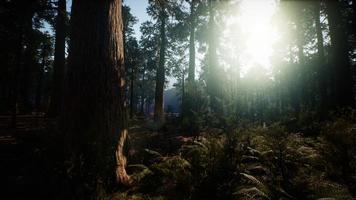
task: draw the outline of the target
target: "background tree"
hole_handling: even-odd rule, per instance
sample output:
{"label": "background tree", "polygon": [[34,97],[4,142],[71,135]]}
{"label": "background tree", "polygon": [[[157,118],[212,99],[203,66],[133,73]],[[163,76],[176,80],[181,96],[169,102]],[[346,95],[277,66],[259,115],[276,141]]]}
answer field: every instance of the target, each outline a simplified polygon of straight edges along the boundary
{"label": "background tree", "polygon": [[322,31],[322,26],[320,18],[321,18],[321,10],[322,10],[320,1],[316,1],[314,5],[314,14],[315,26],[317,38],[318,59],[319,66],[318,69],[318,78],[319,82],[318,87],[319,85],[320,99],[320,107],[322,111],[322,112],[327,109],[328,105],[328,94],[327,90],[328,86],[327,81],[327,75],[325,59],[324,43],[324,39]]}
{"label": "background tree", "polygon": [[208,27],[209,33],[207,45],[208,47],[207,57],[208,62],[207,67],[207,93],[209,94],[210,108],[211,108],[213,112],[221,112],[221,107],[220,109],[221,102],[218,101],[222,99],[221,98],[218,93],[219,93],[219,82],[217,79],[218,69],[217,46],[218,37],[217,33],[216,20],[216,11],[217,1],[213,0],[209,0],[208,2],[209,10],[209,18]]}
{"label": "background tree", "polygon": [[136,111],[137,99],[137,93],[136,88],[137,90],[137,86],[136,84],[138,80],[137,76],[138,76],[139,67],[141,64],[141,53],[136,38],[132,37],[130,37],[127,42],[126,57],[126,68],[128,72],[127,74],[129,77],[128,76],[129,86],[129,98],[130,106],[129,113],[131,119]]}
{"label": "background tree", "polygon": [[55,21],[55,51],[54,56],[53,73],[53,77],[51,93],[51,99],[48,114],[50,117],[54,117],[58,115],[60,111],[61,107],[61,101],[63,94],[63,83],[65,71],[65,48],[67,33],[67,17],[66,4],[66,0],[58,0],[56,9],[57,13]]}
{"label": "background tree", "polygon": [[0,27],[1,41],[3,47],[1,51],[1,56],[5,64],[3,68],[1,79],[3,93],[0,98],[6,108],[11,108],[11,111],[7,109],[2,110],[6,113],[10,112],[13,114],[13,126],[16,127],[16,114],[21,113],[30,113],[35,106],[33,100],[36,95],[36,82],[38,69],[41,68],[41,56],[39,55],[41,51],[41,43],[46,40],[45,33],[41,30],[45,23],[51,23],[53,18],[53,9],[50,1],[43,0],[22,2],[23,1],[7,1],[0,4],[2,12],[1,17],[3,20]]}
{"label": "background tree", "polygon": [[129,7],[123,5],[123,10],[124,32],[124,37],[125,61],[125,67],[127,72],[126,79],[130,84],[127,85],[129,94],[128,95],[130,108],[129,113],[131,119],[136,112],[138,97],[137,85],[139,82],[139,78],[137,78],[140,67],[142,67],[142,59],[141,50],[139,46],[138,42],[134,35],[134,31],[133,26],[138,22],[137,18],[132,15]]}
{"label": "background tree", "polygon": [[353,96],[353,79],[350,67],[349,53],[347,42],[347,36],[345,33],[345,24],[343,20],[341,3],[338,1],[326,1],[326,9],[328,17],[329,27],[330,31],[331,47],[331,71],[333,75],[333,86],[332,90],[333,104],[333,108],[337,107],[352,106],[355,100]]}
{"label": "background tree", "polygon": [[156,80],[155,99],[154,117],[154,121],[160,126],[164,123],[164,118],[163,97],[164,88],[165,76],[165,60],[167,44],[166,31],[166,25],[168,17],[167,8],[167,1],[163,0],[164,1],[156,1],[159,11],[158,18],[160,25],[159,24],[160,28],[159,27],[160,33],[160,37],[159,60],[157,70]]}
{"label": "background tree", "polygon": [[155,24],[149,21],[147,21],[141,25],[140,29],[142,33],[140,41],[140,46],[142,50],[142,58],[143,58],[141,74],[140,92],[141,94],[141,112],[148,114],[152,111],[150,109],[151,105],[154,101],[155,93],[155,84],[156,70],[158,61],[159,45],[159,33],[158,24]]}

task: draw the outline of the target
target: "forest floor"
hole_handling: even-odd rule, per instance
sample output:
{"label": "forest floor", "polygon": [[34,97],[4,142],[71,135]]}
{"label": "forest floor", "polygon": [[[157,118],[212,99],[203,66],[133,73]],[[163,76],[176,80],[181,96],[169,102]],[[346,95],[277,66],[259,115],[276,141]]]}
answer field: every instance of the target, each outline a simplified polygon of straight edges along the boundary
{"label": "forest floor", "polygon": [[[52,170],[45,168],[53,165],[55,158],[46,159],[48,156],[45,152],[49,149],[52,142],[47,141],[52,139],[47,128],[55,123],[54,121],[39,115],[18,115],[17,120],[16,129],[11,128],[11,116],[0,116],[0,173],[5,192],[4,196],[10,199],[21,199],[31,197],[48,197],[53,195],[49,187],[53,185],[55,181],[49,177]],[[140,161],[136,159],[138,152],[144,152],[149,149],[161,152],[167,154],[175,152],[181,145],[181,139],[172,126],[169,131],[160,132],[153,130],[152,126],[150,121],[141,118],[132,121],[129,128],[130,134],[128,140],[128,155],[129,163],[136,163]],[[52,183],[47,182],[51,180]]]}
{"label": "forest floor", "polygon": [[179,125],[176,123],[174,118],[169,121],[164,127],[157,131],[151,120],[146,120],[141,118],[141,119],[132,120],[129,130],[128,147],[130,151],[128,155],[134,158],[136,153],[140,152],[150,150],[156,151],[166,155],[175,154],[180,149],[182,145],[191,142],[196,138],[184,132],[179,129]]}
{"label": "forest floor", "polygon": [[40,165],[45,161],[39,159],[40,149],[43,145],[39,145],[43,139],[46,132],[45,129],[49,121],[41,116],[26,115],[17,116],[17,125],[16,129],[11,128],[11,116],[0,116],[0,171],[4,188],[4,196],[12,197],[8,199],[15,199],[23,197],[35,196],[44,192],[38,184],[45,185],[44,178],[49,175],[43,174],[46,172],[41,170],[43,166]]}
{"label": "forest floor", "polygon": [[[227,133],[222,129],[206,127],[199,133],[199,137],[190,136],[173,120],[157,132],[150,121],[134,121],[129,131],[128,170],[138,180],[137,187],[131,188],[127,191],[122,191],[113,195],[117,199],[304,199],[342,199],[349,200],[354,199],[356,179],[354,145],[356,123],[341,119],[322,124],[316,121],[307,121],[306,125],[289,123],[285,125],[278,123],[268,125],[250,124]],[[293,130],[299,126],[299,131]]]}
{"label": "forest floor", "polygon": [[[253,125],[226,133],[221,129],[213,128],[207,128],[201,131],[198,138],[192,136],[179,127],[179,123],[174,119],[170,119],[166,125],[157,131],[152,122],[143,118],[130,121],[129,134],[126,147],[126,153],[128,160],[127,172],[137,181],[133,188],[103,195],[112,199],[247,199],[251,196],[257,196],[251,199],[316,199],[320,198],[341,199],[352,200],[356,181],[355,160],[355,124],[340,120],[329,127],[329,135],[306,135],[300,132],[288,132],[278,124],[266,127],[257,125]],[[19,116],[16,130],[9,128],[11,117],[0,117],[0,171],[4,187],[6,199],[21,199],[32,197],[43,199],[66,199],[59,194],[66,193],[70,196],[72,191],[61,188],[68,185],[67,172],[63,172],[58,162],[61,151],[55,148],[55,143],[48,129],[54,122],[43,117],[33,116]],[[345,173],[345,165],[352,168]]]}

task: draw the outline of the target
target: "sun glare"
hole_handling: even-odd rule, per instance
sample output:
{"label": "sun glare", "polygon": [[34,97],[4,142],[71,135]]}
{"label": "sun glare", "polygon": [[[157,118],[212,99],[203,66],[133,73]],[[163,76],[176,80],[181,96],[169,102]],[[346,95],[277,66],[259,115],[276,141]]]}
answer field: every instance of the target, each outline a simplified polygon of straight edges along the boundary
{"label": "sun glare", "polygon": [[272,18],[276,9],[276,0],[241,0],[236,9],[236,14],[227,19],[225,34],[227,40],[226,45],[235,47],[229,47],[229,49],[235,49],[232,53],[238,55],[238,59],[241,67],[241,73],[244,74],[253,66],[259,66],[264,68],[268,71],[271,71],[271,63],[270,58],[273,53],[273,46],[279,38],[278,33],[272,25]]}

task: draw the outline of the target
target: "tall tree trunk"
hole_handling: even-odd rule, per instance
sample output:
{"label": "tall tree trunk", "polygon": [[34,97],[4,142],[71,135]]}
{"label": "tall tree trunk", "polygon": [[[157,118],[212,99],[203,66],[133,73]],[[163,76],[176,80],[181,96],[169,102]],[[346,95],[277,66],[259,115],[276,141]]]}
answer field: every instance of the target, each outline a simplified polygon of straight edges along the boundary
{"label": "tall tree trunk", "polygon": [[24,19],[24,24],[23,22],[24,30],[24,34],[25,38],[24,43],[26,47],[24,50],[23,62],[22,69],[20,73],[21,81],[19,86],[20,92],[21,112],[25,113],[29,113],[32,109],[31,97],[32,95],[32,88],[34,67],[36,62],[35,58],[36,54],[36,48],[33,42],[34,37],[33,22],[33,18],[35,14],[35,2],[28,2],[27,8],[25,8]]}
{"label": "tall tree trunk", "polygon": [[[308,86],[306,85],[306,81],[303,81],[303,79],[308,79],[308,74],[306,71],[306,57],[304,53],[305,37],[305,29],[303,26],[304,22],[302,18],[298,18],[296,23],[297,31],[297,37],[298,57],[299,63],[298,68],[299,66],[297,77],[298,75],[298,81],[300,84],[297,88],[297,93],[299,100],[298,98],[297,102],[299,108],[301,104],[304,108],[308,106]],[[299,6],[299,10],[304,16],[304,5],[297,5]],[[300,107],[299,109],[296,110],[300,110]]]}
{"label": "tall tree trunk", "polygon": [[141,114],[144,115],[144,107],[145,95],[145,91],[144,87],[145,83],[145,77],[146,65],[148,64],[145,64],[143,70],[142,76],[141,91]]}
{"label": "tall tree trunk", "polygon": [[41,109],[42,98],[43,92],[42,94],[43,84],[43,77],[44,79],[43,71],[46,65],[46,52],[45,54],[46,48],[44,44],[42,46],[42,52],[41,57],[42,55],[42,60],[41,64],[38,68],[37,73],[37,83],[36,87],[35,104],[35,108],[36,112],[39,112]]}
{"label": "tall tree trunk", "polygon": [[145,108],[146,106],[145,110],[146,108],[146,113],[149,113],[147,114],[151,115],[151,110],[152,100],[148,99],[146,99],[146,101]]}
{"label": "tall tree trunk", "polygon": [[130,119],[132,119],[134,110],[134,86],[135,72],[134,67],[136,66],[132,66],[131,71],[132,69],[131,73],[130,86]]}
{"label": "tall tree trunk", "polygon": [[166,35],[166,24],[167,16],[164,3],[163,5],[162,3],[160,10],[159,19],[160,17],[160,48],[159,63],[156,75],[156,83],[155,98],[154,119],[155,123],[157,123],[160,127],[164,122],[164,106],[163,97],[164,93],[165,71],[165,64],[166,42],[167,42]]}
{"label": "tall tree trunk", "polygon": [[[191,122],[193,119],[190,118],[194,115],[191,111],[195,108],[193,108],[193,97],[195,85],[195,54],[196,56],[195,47],[195,36],[196,22],[195,4],[196,0],[191,0],[190,3],[190,14],[189,19],[190,17],[189,30],[190,34],[189,39],[189,62],[188,75],[188,79],[187,90],[182,92],[181,114],[181,118],[187,118],[187,120]],[[184,78],[184,72],[184,70],[182,73]],[[183,83],[186,80],[182,79]]]}
{"label": "tall tree trunk", "polygon": [[[351,6],[352,12],[351,21],[352,19],[351,27],[351,31],[355,40],[356,36],[356,31],[354,27],[356,27],[356,0],[352,0],[352,4]],[[353,48],[355,49],[355,42]]]}
{"label": "tall tree trunk", "polygon": [[[181,108],[182,106],[181,110],[183,110],[184,102],[186,102],[186,96],[185,81],[185,76],[184,71],[186,70],[182,70],[181,74],[182,73],[181,77],[182,75],[182,91],[181,104]],[[182,113],[182,117],[186,117],[184,116],[183,115],[187,113],[183,112]]]}
{"label": "tall tree trunk", "polygon": [[208,40],[208,59],[207,80],[207,91],[209,95],[210,101],[210,108],[211,108],[213,112],[218,113],[221,111],[221,107],[220,103],[218,99],[219,95],[218,96],[219,91],[218,86],[218,73],[217,66],[218,68],[217,57],[217,47],[216,43],[217,37],[216,31],[215,12],[214,3],[215,5],[215,0],[209,0],[209,23],[208,21],[209,30],[210,34]]}
{"label": "tall tree trunk", "polygon": [[[19,8],[17,12],[18,18],[14,21],[18,24],[15,29],[18,34],[16,37],[17,42],[16,43],[17,48],[16,49],[16,58],[13,63],[13,68],[12,79],[13,79],[11,91],[12,113],[12,117],[11,124],[12,128],[16,128],[17,124],[17,114],[19,110],[19,105],[21,101],[20,97],[25,96],[20,93],[25,87],[21,84],[20,80],[21,80],[24,73],[25,55],[24,45],[26,45],[28,41],[27,42],[29,32],[32,32],[32,18],[34,14],[33,7],[33,2],[28,0],[25,4],[19,1],[14,1],[15,7]],[[29,48],[29,46],[26,47]]]}
{"label": "tall tree trunk", "polygon": [[59,114],[61,107],[61,101],[63,94],[63,82],[65,71],[65,51],[66,29],[66,18],[67,20],[66,11],[66,0],[58,0],[57,12],[55,30],[56,28],[55,43],[54,63],[53,68],[54,66],[51,94],[50,107],[49,105],[48,115],[51,117],[55,117]]}
{"label": "tall tree trunk", "polygon": [[140,114],[143,116],[145,114],[144,110],[144,106],[145,100],[143,93],[141,96],[140,112]]}
{"label": "tall tree trunk", "polygon": [[327,109],[328,105],[327,100],[327,86],[326,77],[327,73],[326,72],[324,60],[325,58],[324,47],[323,43],[324,43],[320,18],[321,5],[320,1],[317,1],[315,7],[314,14],[315,22],[317,37],[318,58],[318,62],[319,66],[318,71],[318,77],[319,87],[321,110],[323,112]]}
{"label": "tall tree trunk", "polygon": [[[68,140],[69,148],[74,154],[74,156],[84,158],[88,168],[93,167],[100,177],[106,177],[111,173],[116,164],[116,174],[117,182],[125,184],[131,184],[131,179],[127,174],[125,169],[126,163],[126,159],[123,153],[123,148],[127,133],[126,113],[124,105],[124,87],[125,83],[124,68],[124,57],[121,7],[122,3],[121,0],[106,0],[108,1],[94,0],[89,1],[83,0],[74,0],[72,5],[71,28],[71,36],[68,65],[68,70],[66,78],[62,112],[60,125]],[[114,158],[114,151],[116,145],[116,161]]]}
{"label": "tall tree trunk", "polygon": [[350,63],[349,59],[347,41],[347,35],[345,34],[341,11],[341,6],[339,1],[331,0],[326,0],[326,9],[328,17],[332,50],[331,63],[331,73],[334,77],[333,82],[334,87],[332,88],[333,104],[333,108],[338,107],[353,106],[355,100],[353,94],[353,79],[351,71]]}
{"label": "tall tree trunk", "polygon": [[193,85],[195,80],[195,28],[196,24],[195,19],[196,21],[195,12],[195,0],[191,0],[190,7],[190,28],[189,55],[189,62],[188,77],[188,81],[190,85]]}
{"label": "tall tree trunk", "polygon": [[13,81],[11,85],[12,85],[11,92],[11,98],[12,106],[11,104],[12,110],[11,127],[15,129],[16,129],[17,125],[17,120],[18,102],[19,76],[20,72],[20,68],[23,55],[23,32],[20,27],[17,40],[18,41],[17,46],[17,50],[16,54],[17,54],[16,58],[17,58],[14,64],[13,68],[14,66],[12,77]]}

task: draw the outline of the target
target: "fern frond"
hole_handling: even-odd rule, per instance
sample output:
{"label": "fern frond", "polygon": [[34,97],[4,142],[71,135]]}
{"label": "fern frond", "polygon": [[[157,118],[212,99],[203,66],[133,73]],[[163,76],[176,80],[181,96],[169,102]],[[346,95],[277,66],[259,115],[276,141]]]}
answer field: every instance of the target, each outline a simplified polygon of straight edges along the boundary
{"label": "fern frond", "polygon": [[241,175],[252,183],[254,184],[260,188],[265,188],[264,184],[256,178],[254,176],[244,173],[240,173]]}
{"label": "fern frond", "polygon": [[260,190],[256,187],[253,187],[249,188],[245,188],[241,189],[237,192],[233,193],[235,195],[242,195],[247,196],[251,198],[255,199],[255,197],[261,197],[265,199],[270,199],[268,195],[262,191]]}
{"label": "fern frond", "polygon": [[163,157],[159,152],[152,150],[146,148],[145,150],[144,148],[145,152],[146,152],[151,155],[154,156],[159,157]]}

